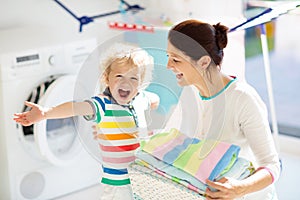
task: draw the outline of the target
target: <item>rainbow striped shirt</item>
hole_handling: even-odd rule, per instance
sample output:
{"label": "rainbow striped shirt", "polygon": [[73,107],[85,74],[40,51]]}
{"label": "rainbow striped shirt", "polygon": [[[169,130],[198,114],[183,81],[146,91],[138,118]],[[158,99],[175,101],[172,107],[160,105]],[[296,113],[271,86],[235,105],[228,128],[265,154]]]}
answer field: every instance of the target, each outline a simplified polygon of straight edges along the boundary
{"label": "rainbow striped shirt", "polygon": [[97,138],[99,142],[99,146],[101,151],[102,160],[103,174],[101,182],[105,184],[118,186],[130,184],[130,181],[127,169],[128,165],[135,160],[135,150],[140,146],[139,142],[137,138],[138,131],[132,114],[127,107],[124,107],[117,104],[113,104],[110,100],[104,97],[96,96],[87,101],[92,105],[94,111],[94,115],[91,119],[87,116],[84,117],[88,120],[92,120],[97,123],[98,133]]}

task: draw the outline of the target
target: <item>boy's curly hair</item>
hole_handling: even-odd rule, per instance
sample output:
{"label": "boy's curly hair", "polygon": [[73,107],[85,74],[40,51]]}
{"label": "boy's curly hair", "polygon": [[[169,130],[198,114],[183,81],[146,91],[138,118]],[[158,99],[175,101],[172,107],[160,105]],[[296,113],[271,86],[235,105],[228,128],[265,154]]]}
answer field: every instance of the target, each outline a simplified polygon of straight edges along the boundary
{"label": "boy's curly hair", "polygon": [[[132,64],[137,67],[141,70],[141,84],[142,88],[143,88],[147,87],[152,79],[152,73],[154,65],[154,61],[152,56],[148,54],[145,50],[135,45],[127,43],[115,43],[104,53],[101,55],[100,60],[100,70],[102,81],[103,84],[106,85],[108,75],[109,75],[111,68],[110,68],[112,64],[116,62],[121,65],[128,64]],[[102,85],[101,89],[104,89]]]}

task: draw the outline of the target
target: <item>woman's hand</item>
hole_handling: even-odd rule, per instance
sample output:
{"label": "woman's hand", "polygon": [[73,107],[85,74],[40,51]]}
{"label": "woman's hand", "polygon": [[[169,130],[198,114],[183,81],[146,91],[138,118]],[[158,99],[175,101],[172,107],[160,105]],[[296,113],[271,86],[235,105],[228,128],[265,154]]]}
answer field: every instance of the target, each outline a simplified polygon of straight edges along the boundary
{"label": "woman's hand", "polygon": [[230,178],[224,177],[219,180],[215,182],[213,182],[208,180],[206,181],[207,185],[219,191],[211,191],[208,187],[205,193],[205,196],[207,200],[218,199],[223,199],[230,200],[241,197],[244,195],[245,195],[245,188],[240,181]]}
{"label": "woman's hand", "polygon": [[14,120],[18,123],[22,124],[24,126],[28,126],[32,125],[32,124],[42,120],[46,118],[45,117],[44,112],[45,114],[45,109],[42,107],[34,103],[28,102],[26,100],[25,105],[31,108],[31,110],[26,112],[20,113],[15,113],[14,116],[13,120]]}

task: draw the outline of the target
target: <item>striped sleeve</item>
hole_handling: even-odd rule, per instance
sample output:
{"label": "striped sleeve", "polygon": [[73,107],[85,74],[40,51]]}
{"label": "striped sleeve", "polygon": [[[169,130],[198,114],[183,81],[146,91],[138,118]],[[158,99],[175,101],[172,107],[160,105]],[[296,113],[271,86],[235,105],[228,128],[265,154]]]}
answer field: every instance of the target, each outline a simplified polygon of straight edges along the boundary
{"label": "striped sleeve", "polygon": [[96,114],[96,105],[90,100],[85,100],[85,102],[89,103],[93,110],[93,114],[91,115],[85,115],[83,116],[85,120],[90,121],[95,121],[96,117],[95,112]]}
{"label": "striped sleeve", "polygon": [[104,98],[102,98],[98,96],[95,96],[90,99],[84,101],[87,102],[91,105],[91,106],[93,110],[93,115],[88,115],[84,116],[84,120],[85,119],[88,121],[92,121],[98,123],[101,121],[102,116],[104,116],[105,110],[105,102]]}

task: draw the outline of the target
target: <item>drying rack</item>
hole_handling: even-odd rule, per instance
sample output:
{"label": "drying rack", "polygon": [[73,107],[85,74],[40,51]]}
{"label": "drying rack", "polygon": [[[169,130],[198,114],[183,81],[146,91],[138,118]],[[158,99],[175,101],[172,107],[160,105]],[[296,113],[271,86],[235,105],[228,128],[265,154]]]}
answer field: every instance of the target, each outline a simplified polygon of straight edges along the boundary
{"label": "drying rack", "polygon": [[[120,5],[118,10],[105,13],[93,16],[85,16],[79,17],[76,15],[68,8],[62,3],[58,0],[54,0],[54,1],[78,21],[79,21],[79,32],[82,32],[83,26],[88,24],[94,21],[94,19],[108,16],[113,15],[120,13],[124,13],[130,11],[134,13],[135,13],[141,10],[142,10],[146,9],[137,4],[131,5],[125,1],[124,0],[120,0]],[[124,7],[125,5],[125,9]]]}
{"label": "drying rack", "polygon": [[287,13],[292,10],[300,6],[300,1],[290,1],[292,2],[282,1],[271,2],[265,1],[250,1],[247,3],[251,6],[262,7],[266,7],[266,10],[253,17],[248,19],[244,22],[232,28],[228,31],[231,32],[248,29],[249,28],[258,26],[260,29],[260,37],[263,57],[266,81],[269,101],[272,126],[272,131],[277,151],[280,152],[278,124],[276,114],[275,107],[275,103],[274,99],[272,82],[270,66],[269,51],[268,46],[268,42],[266,34],[266,23],[271,21],[282,15]]}

